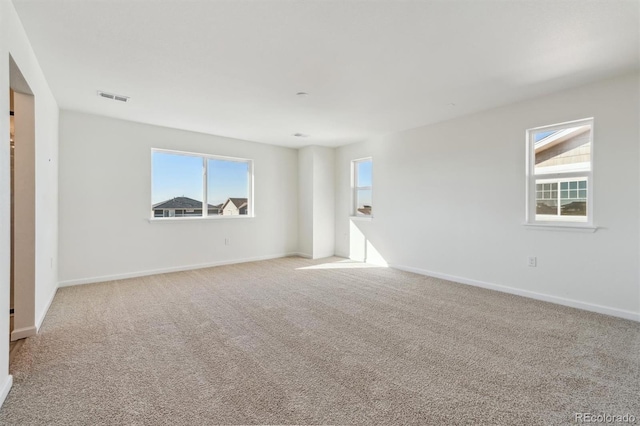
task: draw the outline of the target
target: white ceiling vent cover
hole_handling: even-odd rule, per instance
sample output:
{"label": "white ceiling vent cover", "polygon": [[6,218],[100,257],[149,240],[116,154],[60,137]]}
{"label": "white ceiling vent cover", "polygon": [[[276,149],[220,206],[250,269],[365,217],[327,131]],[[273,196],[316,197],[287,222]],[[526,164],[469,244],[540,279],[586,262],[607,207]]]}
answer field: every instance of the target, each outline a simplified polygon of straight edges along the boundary
{"label": "white ceiling vent cover", "polygon": [[123,102],[127,102],[130,98],[126,96],[109,93],[101,91],[98,91],[97,94],[102,97],[105,98],[109,99]]}

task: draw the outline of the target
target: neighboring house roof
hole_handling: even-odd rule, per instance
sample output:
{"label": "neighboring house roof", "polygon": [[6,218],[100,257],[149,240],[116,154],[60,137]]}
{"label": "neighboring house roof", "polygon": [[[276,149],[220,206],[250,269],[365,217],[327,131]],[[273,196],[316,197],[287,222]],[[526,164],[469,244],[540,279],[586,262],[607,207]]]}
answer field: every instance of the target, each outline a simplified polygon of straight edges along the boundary
{"label": "neighboring house roof", "polygon": [[230,198],[220,207],[224,210],[229,202],[231,202],[237,209],[241,209],[247,207],[248,203],[248,199],[246,198]]}
{"label": "neighboring house roof", "polygon": [[543,151],[551,147],[568,140],[576,136],[586,132],[591,129],[590,125],[585,125],[577,127],[568,128],[553,132],[545,132],[541,133],[542,138],[534,142],[534,148],[536,153]]}
{"label": "neighboring house roof", "polygon": [[584,201],[575,201],[561,207],[563,213],[576,213],[584,215],[586,215],[586,202]]}
{"label": "neighboring house roof", "polygon": [[[163,201],[152,206],[153,209],[198,209],[202,208],[202,201],[195,200],[187,197],[176,197],[169,200]],[[209,204],[208,207],[209,209],[214,208],[219,208],[219,206],[214,206]]]}
{"label": "neighboring house roof", "polygon": [[557,213],[557,207],[555,206],[551,206],[541,202],[538,202],[536,208],[536,213],[539,214],[551,214],[556,215]]}
{"label": "neighboring house roof", "polygon": [[366,215],[371,215],[371,213],[372,207],[366,205],[362,207],[357,209],[358,211],[359,212]]}

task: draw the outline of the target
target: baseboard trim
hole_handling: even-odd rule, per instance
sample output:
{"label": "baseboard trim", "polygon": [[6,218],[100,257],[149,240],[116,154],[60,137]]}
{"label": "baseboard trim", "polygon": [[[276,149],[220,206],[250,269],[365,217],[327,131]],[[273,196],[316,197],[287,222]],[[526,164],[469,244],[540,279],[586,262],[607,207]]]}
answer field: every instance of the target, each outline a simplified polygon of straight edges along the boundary
{"label": "baseboard trim", "polygon": [[13,341],[22,339],[34,336],[36,335],[38,330],[37,330],[36,326],[28,326],[30,327],[25,327],[17,329],[15,329],[11,332],[11,336],[10,340]]}
{"label": "baseboard trim", "polygon": [[118,280],[167,273],[184,271],[200,269],[219,266],[242,263],[267,260],[295,256],[300,256],[300,254],[295,252],[281,254],[260,256],[249,258],[237,259],[208,263],[164,268],[127,273],[77,279],[61,281],[57,286],[64,287],[87,284]]}
{"label": "baseboard trim", "polygon": [[40,329],[49,310],[57,292],[58,288],[59,287],[56,287],[49,298],[44,310],[43,311],[38,319],[36,323],[36,334]]}
{"label": "baseboard trim", "polygon": [[422,275],[438,278],[454,282],[483,288],[516,295],[561,305],[612,316],[630,320],[640,322],[640,313],[574,300],[531,291],[486,282],[457,276],[430,271],[418,268],[395,264],[388,265],[393,268]]}
{"label": "baseboard trim", "polygon": [[335,254],[332,250],[331,252],[327,252],[315,254],[313,257],[314,260],[318,259],[322,259],[331,257],[335,256]]}
{"label": "baseboard trim", "polygon": [[295,256],[300,257],[307,259],[310,259],[314,260],[327,258],[336,256],[341,257],[345,257],[343,256],[339,256],[333,253],[334,252],[328,253],[327,253],[315,256],[305,253],[299,252],[294,254]]}
{"label": "baseboard trim", "polygon": [[0,391],[0,407],[3,405],[12,387],[13,382],[13,378],[12,375],[8,375]]}

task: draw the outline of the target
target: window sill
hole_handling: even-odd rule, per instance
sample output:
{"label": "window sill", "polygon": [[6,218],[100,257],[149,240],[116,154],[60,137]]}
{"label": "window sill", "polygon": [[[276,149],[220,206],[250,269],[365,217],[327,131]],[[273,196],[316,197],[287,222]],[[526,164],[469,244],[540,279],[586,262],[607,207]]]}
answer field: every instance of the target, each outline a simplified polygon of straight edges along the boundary
{"label": "window sill", "polygon": [[351,220],[360,221],[372,221],[373,217],[374,216],[351,216],[349,217]]}
{"label": "window sill", "polygon": [[525,223],[524,226],[528,229],[532,230],[551,231],[572,232],[593,233],[597,231],[598,227],[590,225],[584,224],[574,224],[552,223]]}
{"label": "window sill", "polygon": [[149,218],[147,219],[149,223],[159,223],[163,222],[167,223],[174,222],[180,222],[203,221],[208,221],[231,220],[246,220],[255,218],[255,216],[238,215],[234,216],[222,216],[214,217],[216,216],[200,217],[185,217]]}

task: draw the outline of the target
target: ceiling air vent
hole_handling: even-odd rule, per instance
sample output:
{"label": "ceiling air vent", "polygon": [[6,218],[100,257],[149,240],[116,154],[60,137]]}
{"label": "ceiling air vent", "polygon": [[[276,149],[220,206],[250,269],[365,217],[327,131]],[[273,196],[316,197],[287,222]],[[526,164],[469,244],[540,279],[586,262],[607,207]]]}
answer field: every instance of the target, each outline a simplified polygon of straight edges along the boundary
{"label": "ceiling air vent", "polygon": [[109,99],[123,102],[127,102],[130,98],[126,96],[113,94],[101,91],[97,91],[99,97],[100,96]]}

